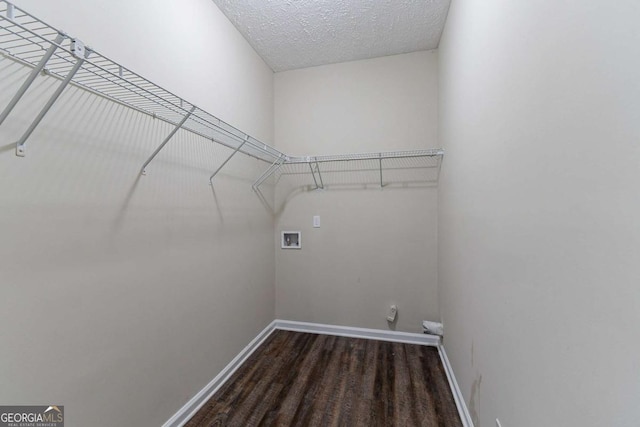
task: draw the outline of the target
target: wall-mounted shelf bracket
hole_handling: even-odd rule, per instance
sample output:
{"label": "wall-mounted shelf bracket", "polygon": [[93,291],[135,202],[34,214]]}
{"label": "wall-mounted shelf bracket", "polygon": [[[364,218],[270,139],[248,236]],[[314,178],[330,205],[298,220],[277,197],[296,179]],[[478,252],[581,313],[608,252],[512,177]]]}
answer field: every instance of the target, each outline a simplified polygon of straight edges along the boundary
{"label": "wall-mounted shelf bracket", "polygon": [[[65,78],[52,95],[43,108],[22,136],[16,143],[16,155],[20,157],[25,157],[25,144],[27,140],[40,123],[45,116],[58,99],[64,90],[89,56],[92,50],[85,48],[83,43],[76,39],[72,40],[72,53],[76,59],[76,62]],[[52,55],[54,50],[52,45],[50,49]],[[27,80],[28,82],[31,78],[31,74]],[[44,67],[46,61],[41,65]],[[31,84],[33,79],[25,89]]]}
{"label": "wall-mounted shelf bracket", "polygon": [[9,20],[13,21],[15,18],[15,7],[13,4],[9,3],[7,3],[6,15]]}
{"label": "wall-mounted shelf bracket", "polygon": [[383,180],[382,163],[382,155],[380,152],[379,157],[379,165],[380,183],[380,187],[382,188],[384,187]]}
{"label": "wall-mounted shelf bracket", "polygon": [[[324,189],[324,185],[320,171],[318,160],[312,161],[309,158],[308,162],[311,172],[316,188],[316,190],[320,189]],[[317,173],[317,177],[316,179],[316,175]]]}
{"label": "wall-mounted shelf bracket", "polygon": [[185,123],[189,118],[196,108],[196,106],[193,106],[190,111],[186,114],[165,139],[160,145],[147,160],[143,165],[141,169],[141,174],[146,176],[146,168],[148,165],[157,155],[172,138]]}
{"label": "wall-mounted shelf bracket", "polygon": [[0,126],[2,124],[35,80],[39,73],[43,70],[47,63],[63,40],[65,39],[66,35],[59,33],[54,42],[47,50],[44,55],[23,83],[17,92],[5,108],[0,115]]}
{"label": "wall-mounted shelf bracket", "polygon": [[315,162],[316,167],[316,171],[318,175],[320,181],[321,189],[324,189],[324,184],[320,170],[319,164],[317,160],[316,159],[316,164]]}
{"label": "wall-mounted shelf bracket", "polygon": [[244,140],[227,158],[215,171],[210,177],[210,185],[214,185],[212,181],[213,179],[218,173],[231,159],[244,145],[244,144],[248,142],[249,138],[248,134]]}
{"label": "wall-mounted shelf bracket", "polygon": [[286,157],[282,156],[275,160],[265,172],[253,183],[252,187],[256,192],[259,186],[270,176],[278,170],[286,160]]}

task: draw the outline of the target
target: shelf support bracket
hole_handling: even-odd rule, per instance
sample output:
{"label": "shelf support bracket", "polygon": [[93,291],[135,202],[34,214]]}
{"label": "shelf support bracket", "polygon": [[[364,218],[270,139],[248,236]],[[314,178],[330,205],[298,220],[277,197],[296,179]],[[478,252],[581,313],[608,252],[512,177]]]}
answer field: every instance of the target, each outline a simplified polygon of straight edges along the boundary
{"label": "shelf support bracket", "polygon": [[11,3],[7,2],[7,6],[6,13],[7,18],[12,21],[15,19],[15,6]]}
{"label": "shelf support bracket", "polygon": [[316,190],[319,189],[318,181],[317,181],[316,177],[311,161],[308,161],[308,164],[310,168],[312,175],[316,188],[315,188]]}
{"label": "shelf support bracket", "polygon": [[[72,53],[76,59],[76,62],[63,81],[52,95],[48,101],[22,136],[16,143],[16,155],[20,157],[25,157],[25,143],[39,124],[58,99],[66,87],[71,81],[90,54],[90,50],[85,48],[83,43],[76,39],[72,39]],[[53,55],[53,50],[51,52]]]}
{"label": "shelf support bracket", "polygon": [[382,188],[384,187],[383,182],[382,164],[382,153],[380,153],[379,156],[379,165],[380,183],[380,187]]}
{"label": "shelf support bracket", "polygon": [[181,120],[160,145],[147,160],[143,165],[141,169],[141,175],[146,175],[146,168],[149,164],[173,137],[189,118],[195,110],[197,106],[193,106],[191,109]]}
{"label": "shelf support bracket", "polygon": [[[314,168],[314,163],[310,160],[312,159],[308,158],[308,164],[310,168],[314,182],[316,186],[316,190],[320,189],[324,189],[324,186],[319,167],[319,163],[318,163],[317,159],[314,159],[315,165],[315,171]],[[317,179],[316,177],[316,172],[318,176],[318,178]],[[318,180],[319,178],[320,184],[318,184]]]}
{"label": "shelf support bracket", "polygon": [[232,152],[230,156],[228,156],[226,160],[220,165],[210,177],[210,185],[213,185],[213,179],[218,173],[244,145],[249,140],[249,136],[246,136],[242,143]]}
{"label": "shelf support bracket", "polygon": [[252,187],[256,192],[259,186],[274,173],[280,168],[286,159],[281,156],[277,158],[263,174],[253,183]]}
{"label": "shelf support bracket", "polygon": [[318,160],[317,162],[317,158],[315,164],[316,165],[316,169],[318,176],[318,177],[320,181],[320,188],[323,189],[324,189],[324,185],[320,170]]}
{"label": "shelf support bracket", "polygon": [[3,123],[34,81],[38,75],[44,68],[49,60],[66,36],[60,33],[59,33],[54,41],[45,53],[41,59],[23,83],[17,92],[5,108],[0,115],[0,125]]}

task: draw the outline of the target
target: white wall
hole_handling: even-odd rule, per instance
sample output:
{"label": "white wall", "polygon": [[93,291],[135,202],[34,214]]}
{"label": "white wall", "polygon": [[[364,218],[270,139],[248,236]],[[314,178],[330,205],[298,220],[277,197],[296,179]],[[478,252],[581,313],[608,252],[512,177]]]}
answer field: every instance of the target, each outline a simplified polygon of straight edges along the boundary
{"label": "white wall", "polygon": [[[4,404],[64,404],[68,426],[159,426],[209,381],[274,317],[273,218],[251,190],[251,182],[267,165],[252,159],[236,157],[216,180],[215,194],[207,183],[210,174],[230,151],[181,131],[149,167],[147,176],[137,179],[142,164],[172,127],[72,87],[68,89],[27,143],[27,157],[16,158],[13,144],[59,82],[42,76],[0,129],[0,355],[0,401]],[[92,47],[268,143],[273,137],[273,74],[210,0],[172,1],[49,2],[40,0],[21,0],[17,5],[89,43]],[[0,108],[4,108],[29,70],[0,57]]]}
{"label": "white wall", "polygon": [[640,415],[640,343],[637,338],[640,321],[640,240],[638,186],[640,179],[640,86],[637,82],[640,69],[638,53],[640,4],[636,1],[525,2],[457,0],[452,3],[440,50],[440,138],[446,152],[439,190],[439,269],[441,310],[445,324],[445,345],[477,427],[493,427],[498,416],[504,427],[571,426],[637,426]]}
{"label": "white wall", "polygon": [[[281,209],[277,196],[276,242],[282,230],[302,230],[302,250],[276,250],[276,314],[278,318],[384,329],[390,328],[385,319],[388,306],[394,302],[400,308],[397,324],[390,326],[399,330],[421,332],[421,320],[438,318],[436,229],[437,193],[436,187],[388,188],[381,190],[375,184],[369,188],[334,188],[323,191],[298,191],[290,195]],[[275,140],[279,150],[296,155],[315,155],[430,148],[437,147],[437,52],[430,51],[275,73]],[[321,215],[321,229],[312,228],[312,215]]]}

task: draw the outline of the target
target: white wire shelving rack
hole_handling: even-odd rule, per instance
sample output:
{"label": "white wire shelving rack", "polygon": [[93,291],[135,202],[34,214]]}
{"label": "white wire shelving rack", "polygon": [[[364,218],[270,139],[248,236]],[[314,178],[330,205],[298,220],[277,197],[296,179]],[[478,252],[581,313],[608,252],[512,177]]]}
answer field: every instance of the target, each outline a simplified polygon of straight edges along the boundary
{"label": "white wire shelving rack", "polygon": [[[6,0],[0,0],[0,54],[30,68],[31,72],[5,108],[0,113],[0,126],[5,121],[39,75],[44,74],[61,80],[59,85],[16,143],[16,155],[25,157],[27,140],[69,84],[170,124],[174,127],[141,167],[140,173],[144,175],[147,167],[178,131],[182,129],[232,149],[231,153],[210,176],[210,183],[235,154],[240,153],[268,163],[268,168],[253,182],[253,189],[259,192],[260,186],[275,174],[276,185],[283,176],[305,175],[313,180],[316,189],[323,189],[337,174],[347,171],[370,174],[376,172],[381,187],[385,186],[385,174],[389,178],[399,169],[439,168],[444,152],[439,149],[321,156],[291,157],[245,133],[184,99],[161,87],[83,44],[80,40],[54,28]],[[416,166],[415,161],[427,159],[426,165]]]}
{"label": "white wire shelving rack", "polygon": [[[176,133],[181,128],[233,149],[233,155],[239,152],[270,163],[278,159],[287,159],[283,153],[265,144],[182,98],[159,86],[83,44],[80,40],[56,29],[9,2],[2,0],[0,4],[0,51],[3,55],[32,68],[30,74],[9,103],[0,114],[0,125],[2,124],[41,72],[60,79],[61,83],[28,128],[16,143],[16,155],[25,157],[27,140],[67,86],[73,85],[173,125],[174,128],[140,169],[143,174],[148,165]],[[212,174],[211,180],[219,171],[226,161]]]}
{"label": "white wire shelving rack", "polygon": [[[399,151],[372,153],[363,153],[289,158],[286,165],[293,165],[308,164],[316,188],[322,189],[326,184],[330,185],[332,181],[331,175],[349,172],[363,174],[372,172],[379,177],[380,188],[385,186],[385,173],[389,179],[389,174],[393,175],[396,170],[420,170],[435,169],[437,173],[444,153],[443,149],[429,149],[425,150]],[[326,178],[322,177],[323,170]],[[431,179],[435,176],[430,173]],[[430,179],[425,177],[426,181]]]}
{"label": "white wire shelving rack", "polygon": [[303,186],[310,186],[314,189],[325,189],[331,186],[354,184],[376,184],[381,188],[393,182],[436,182],[439,174],[439,170],[444,151],[440,149],[347,154],[319,156],[289,157],[286,161],[276,164],[254,183],[254,190],[271,176],[276,176],[276,185],[287,177]]}

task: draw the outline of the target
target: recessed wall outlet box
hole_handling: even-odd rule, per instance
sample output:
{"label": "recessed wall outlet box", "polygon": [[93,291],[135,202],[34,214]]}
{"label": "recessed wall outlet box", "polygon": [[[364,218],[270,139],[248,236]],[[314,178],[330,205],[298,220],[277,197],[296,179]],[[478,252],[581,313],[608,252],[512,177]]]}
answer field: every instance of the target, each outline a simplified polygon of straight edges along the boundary
{"label": "recessed wall outlet box", "polygon": [[316,215],[317,216],[313,216],[313,227],[316,228],[320,228],[320,216]]}
{"label": "recessed wall outlet box", "polygon": [[84,59],[85,57],[85,46],[83,42],[77,39],[72,39],[71,42],[71,52],[76,58],[80,59]]}
{"label": "recessed wall outlet box", "polygon": [[282,231],[281,236],[281,249],[301,249],[301,231]]}
{"label": "recessed wall outlet box", "polygon": [[396,305],[391,305],[389,311],[387,318],[387,321],[392,322],[394,322],[396,318],[398,309]]}

